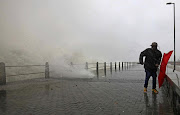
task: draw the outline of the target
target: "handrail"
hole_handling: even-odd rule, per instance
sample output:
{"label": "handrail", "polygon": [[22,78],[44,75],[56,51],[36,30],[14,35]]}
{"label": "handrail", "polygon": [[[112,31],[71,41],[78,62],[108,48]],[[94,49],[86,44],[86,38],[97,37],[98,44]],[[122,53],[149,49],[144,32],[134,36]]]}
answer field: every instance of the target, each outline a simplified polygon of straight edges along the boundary
{"label": "handrail", "polygon": [[100,67],[105,67],[103,66],[97,66]]}
{"label": "handrail", "polygon": [[97,68],[95,67],[88,67],[91,68]]}
{"label": "handrail", "polygon": [[[0,63],[0,72],[1,70],[0,79],[0,85],[5,85],[6,83],[6,77],[17,76],[24,75],[36,74],[45,73],[45,78],[49,78],[49,65],[47,61],[45,64],[46,65],[28,65],[14,66],[8,66],[10,65],[6,66],[5,63],[1,62]],[[40,72],[28,73],[23,73],[12,75],[8,75],[6,76],[6,68],[11,68],[26,67],[35,67],[36,66],[41,67],[41,66],[45,67],[45,71],[44,72]]]}
{"label": "handrail", "polygon": [[7,67],[25,67],[38,66],[46,66],[44,65],[24,65],[22,66],[4,66]]}
{"label": "handrail", "polygon": [[95,63],[87,63],[90,64],[97,64]]}
{"label": "handrail", "polygon": [[85,65],[83,64],[71,64],[74,65]]}
{"label": "handrail", "polygon": [[26,75],[35,74],[46,73],[44,72],[38,72],[36,73],[30,73],[22,74],[10,75],[5,76],[7,77],[15,76]]}

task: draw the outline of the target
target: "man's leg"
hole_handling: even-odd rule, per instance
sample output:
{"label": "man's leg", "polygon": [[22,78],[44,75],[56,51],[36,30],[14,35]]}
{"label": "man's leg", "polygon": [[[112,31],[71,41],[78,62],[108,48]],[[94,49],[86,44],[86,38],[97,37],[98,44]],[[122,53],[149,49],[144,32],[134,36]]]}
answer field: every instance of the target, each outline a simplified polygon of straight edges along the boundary
{"label": "man's leg", "polygon": [[146,74],[145,82],[144,87],[147,88],[148,86],[148,82],[151,75],[151,73],[147,70],[145,70]]}
{"label": "man's leg", "polygon": [[153,72],[152,74],[153,80],[153,84],[152,82],[153,86],[152,89],[153,93],[158,94],[158,91],[156,89],[156,79],[157,75],[156,72]]}
{"label": "man's leg", "polygon": [[156,72],[153,72],[152,75],[153,79],[153,83],[151,84],[153,84],[152,89],[156,89],[156,80],[157,76]]}

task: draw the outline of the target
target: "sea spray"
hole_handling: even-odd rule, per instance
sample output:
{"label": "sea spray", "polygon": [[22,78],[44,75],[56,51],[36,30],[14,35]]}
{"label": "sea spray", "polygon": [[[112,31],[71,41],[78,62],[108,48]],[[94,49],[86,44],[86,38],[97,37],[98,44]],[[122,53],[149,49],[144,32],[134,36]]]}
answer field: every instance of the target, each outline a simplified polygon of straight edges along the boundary
{"label": "sea spray", "polygon": [[[30,51],[26,49],[10,49],[5,51],[7,52],[0,56],[1,62],[6,62],[4,63],[8,66],[14,66],[33,65],[45,65],[45,62],[49,62],[50,67],[50,77],[65,77],[84,78],[90,78],[94,76],[91,72],[86,70],[85,67],[85,62],[90,60],[84,56],[83,55],[83,54],[79,52],[75,52],[69,51],[65,49],[55,48],[48,48],[48,50],[39,52],[34,54],[32,50]],[[44,78],[44,73],[32,75],[19,75],[17,74],[22,74],[38,72],[43,72],[45,71],[45,67],[19,67],[15,68],[6,68],[7,76],[9,76],[11,77],[7,77],[7,82],[17,81],[21,80],[37,78]],[[81,66],[74,66],[70,65],[71,62],[79,64],[81,63]],[[18,75],[16,76],[11,76],[12,75]]]}

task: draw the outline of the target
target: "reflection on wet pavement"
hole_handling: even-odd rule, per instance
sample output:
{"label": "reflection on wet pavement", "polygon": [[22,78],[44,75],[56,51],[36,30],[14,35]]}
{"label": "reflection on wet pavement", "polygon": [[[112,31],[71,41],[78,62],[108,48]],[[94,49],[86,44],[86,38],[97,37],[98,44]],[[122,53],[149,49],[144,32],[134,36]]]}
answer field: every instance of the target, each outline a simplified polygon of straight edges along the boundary
{"label": "reflection on wet pavement", "polygon": [[6,112],[6,90],[0,90],[0,107],[1,111]]}
{"label": "reflection on wet pavement", "polygon": [[158,109],[157,98],[157,94],[152,93],[152,101],[150,104],[149,99],[149,98],[147,94],[148,93],[144,93],[144,99],[146,107],[145,112],[146,110],[145,114],[146,112],[146,115],[157,115],[158,113]]}
{"label": "reflection on wet pavement", "polygon": [[[174,115],[172,107],[170,106],[170,102],[169,104],[167,98],[162,97],[161,98],[162,94],[156,94],[152,93],[152,95],[148,95],[147,93],[144,93],[144,102],[146,106],[145,109],[145,115],[157,115],[162,114],[162,115],[166,114],[170,115]],[[160,92],[162,93],[161,90]]]}

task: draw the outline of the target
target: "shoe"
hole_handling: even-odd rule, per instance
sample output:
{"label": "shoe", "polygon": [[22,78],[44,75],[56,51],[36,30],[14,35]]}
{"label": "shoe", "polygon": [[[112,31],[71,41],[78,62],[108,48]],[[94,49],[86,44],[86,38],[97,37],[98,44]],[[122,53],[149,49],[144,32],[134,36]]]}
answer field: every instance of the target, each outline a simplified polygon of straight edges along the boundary
{"label": "shoe", "polygon": [[144,88],[144,93],[147,93],[147,88]]}
{"label": "shoe", "polygon": [[158,91],[156,89],[152,89],[152,92],[156,94],[158,94]]}

